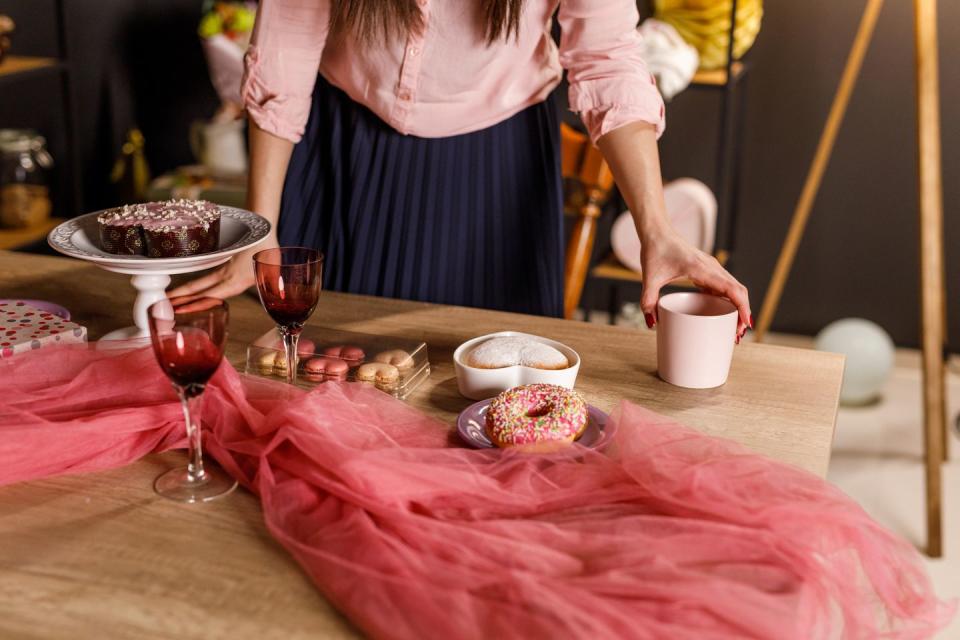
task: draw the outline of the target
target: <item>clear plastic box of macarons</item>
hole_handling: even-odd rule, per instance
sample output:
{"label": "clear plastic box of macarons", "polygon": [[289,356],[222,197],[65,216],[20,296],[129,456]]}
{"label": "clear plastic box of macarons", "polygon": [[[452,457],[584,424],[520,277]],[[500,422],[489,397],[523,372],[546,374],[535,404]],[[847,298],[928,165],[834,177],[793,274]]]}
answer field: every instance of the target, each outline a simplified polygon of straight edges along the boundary
{"label": "clear plastic box of macarons", "polygon": [[[366,382],[399,399],[404,399],[430,375],[430,368],[426,343],[398,337],[365,334],[332,329],[306,327],[301,335],[298,348],[297,385],[308,388],[330,381],[355,381]],[[286,378],[286,359],[279,335],[275,328],[257,339],[247,348],[246,373],[266,377]]]}

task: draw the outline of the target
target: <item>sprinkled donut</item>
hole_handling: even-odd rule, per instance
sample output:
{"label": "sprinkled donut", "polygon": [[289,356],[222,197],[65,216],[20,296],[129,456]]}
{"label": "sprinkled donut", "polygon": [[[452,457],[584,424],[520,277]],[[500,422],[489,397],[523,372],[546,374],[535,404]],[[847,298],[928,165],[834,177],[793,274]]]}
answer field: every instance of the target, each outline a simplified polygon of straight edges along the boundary
{"label": "sprinkled donut", "polygon": [[573,442],[583,431],[587,422],[587,409],[585,401],[577,392],[557,385],[545,384],[533,384],[515,387],[499,394],[490,404],[486,414],[486,432],[492,442],[502,448],[517,447],[537,451],[548,451]]}

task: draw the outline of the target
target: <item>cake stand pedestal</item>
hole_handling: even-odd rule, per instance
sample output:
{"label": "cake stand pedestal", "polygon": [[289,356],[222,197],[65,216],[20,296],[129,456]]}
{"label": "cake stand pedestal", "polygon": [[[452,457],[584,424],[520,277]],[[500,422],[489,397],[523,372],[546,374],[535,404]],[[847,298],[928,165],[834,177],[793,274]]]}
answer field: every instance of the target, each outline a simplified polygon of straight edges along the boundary
{"label": "cake stand pedestal", "polygon": [[166,297],[165,290],[172,280],[169,274],[143,274],[132,276],[131,281],[132,285],[138,292],[133,308],[134,326],[128,327],[110,332],[104,335],[100,340],[120,340],[143,339],[149,338],[149,327],[147,309],[153,303]]}
{"label": "cake stand pedestal", "polygon": [[198,272],[222,265],[235,254],[260,244],[268,237],[271,227],[267,220],[249,211],[221,206],[220,248],[216,251],[192,256],[173,258],[151,258],[110,254],[99,249],[99,228],[96,219],[101,212],[90,213],[63,223],[54,229],[48,237],[49,244],[56,250],[69,256],[90,262],[108,271],[132,276],[131,283],[138,293],[133,308],[134,325],[113,331],[103,336],[100,341],[149,339],[147,310],[151,304],[166,297],[166,288],[170,284],[172,275]]}
{"label": "cake stand pedestal", "polygon": [[[171,281],[171,273],[138,273],[131,278],[131,283],[138,293],[134,303],[133,312],[134,325],[111,331],[100,338],[101,341],[130,340],[144,340],[149,339],[150,333],[147,309],[155,302],[167,297],[165,292]],[[228,257],[215,264],[203,266],[199,271],[225,262],[230,259]],[[106,270],[119,273],[127,273],[126,271],[105,267]],[[188,273],[193,271],[177,271],[177,273]]]}

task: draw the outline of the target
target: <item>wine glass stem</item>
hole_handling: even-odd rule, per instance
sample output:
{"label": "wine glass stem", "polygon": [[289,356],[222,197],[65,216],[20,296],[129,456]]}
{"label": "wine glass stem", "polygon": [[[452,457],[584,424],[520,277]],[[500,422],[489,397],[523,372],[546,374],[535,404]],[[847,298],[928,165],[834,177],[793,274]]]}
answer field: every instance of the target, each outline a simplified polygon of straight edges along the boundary
{"label": "wine glass stem", "polygon": [[201,430],[200,426],[201,422],[202,396],[203,385],[192,385],[188,388],[176,385],[174,386],[181,401],[186,427],[188,439],[188,481],[193,482],[203,479],[205,473],[202,458]]}
{"label": "wine glass stem", "polygon": [[297,346],[300,341],[300,329],[288,329],[282,326],[279,333],[283,338],[283,349],[287,356],[287,384],[297,384]]}

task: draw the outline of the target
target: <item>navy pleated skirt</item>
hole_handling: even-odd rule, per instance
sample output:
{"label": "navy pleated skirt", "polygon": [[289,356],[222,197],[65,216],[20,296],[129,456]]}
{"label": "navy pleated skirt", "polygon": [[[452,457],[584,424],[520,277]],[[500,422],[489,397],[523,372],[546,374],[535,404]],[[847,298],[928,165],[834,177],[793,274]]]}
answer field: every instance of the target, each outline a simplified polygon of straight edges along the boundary
{"label": "navy pleated skirt", "polygon": [[562,315],[563,285],[563,231],[558,112],[552,97],[482,131],[443,138],[423,138],[401,134],[319,76],[303,141],[295,146],[284,188],[279,227],[280,245],[313,246],[325,254],[324,286],[331,290],[555,316]]}

